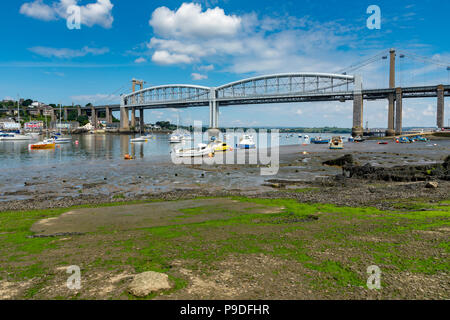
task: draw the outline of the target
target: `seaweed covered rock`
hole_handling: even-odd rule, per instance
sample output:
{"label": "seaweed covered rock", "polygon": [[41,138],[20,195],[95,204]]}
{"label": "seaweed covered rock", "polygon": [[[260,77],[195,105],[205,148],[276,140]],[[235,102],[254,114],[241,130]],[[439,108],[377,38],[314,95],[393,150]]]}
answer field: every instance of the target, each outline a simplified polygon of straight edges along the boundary
{"label": "seaweed covered rock", "polygon": [[348,178],[355,178],[371,180],[376,180],[400,182],[407,182],[428,181],[437,179],[450,181],[450,156],[448,156],[443,163],[439,163],[427,165],[415,166],[398,166],[390,168],[380,167],[375,167],[369,164],[363,166],[359,166],[351,164],[347,164],[343,166],[343,175]]}
{"label": "seaweed covered rock", "polygon": [[346,165],[353,164],[354,164],[354,160],[352,155],[351,154],[347,154],[342,157],[332,160],[326,161],[322,163],[323,165],[332,166],[337,166],[342,167]]}

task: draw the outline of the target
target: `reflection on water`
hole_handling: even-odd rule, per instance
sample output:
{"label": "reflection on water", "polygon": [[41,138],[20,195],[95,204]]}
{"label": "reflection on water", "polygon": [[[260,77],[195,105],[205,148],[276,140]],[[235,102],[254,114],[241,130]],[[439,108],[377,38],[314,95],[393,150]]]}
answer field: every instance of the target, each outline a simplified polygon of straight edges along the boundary
{"label": "reflection on water", "polygon": [[[151,136],[146,143],[130,143],[130,139],[136,137],[131,135],[74,135],[72,143],[59,145],[53,150],[29,150],[27,145],[31,142],[0,142],[0,168],[14,168],[30,166],[54,165],[60,163],[77,163],[85,161],[122,160],[125,154],[129,154],[135,159],[143,159],[147,161],[170,161],[170,151],[175,148],[190,147],[193,141],[187,141],[181,144],[169,144],[169,134],[158,134]],[[447,151],[450,143],[448,140],[432,142],[438,144],[437,148],[429,147],[430,143],[418,143],[400,146],[392,143],[383,147],[378,145],[375,141],[369,141],[363,144],[354,144],[346,143],[345,150],[350,151],[354,149],[369,151],[381,151],[381,149],[392,152],[399,148],[412,153],[426,154]],[[297,134],[289,135],[285,134],[279,134],[279,145],[300,145],[305,141]],[[314,151],[326,150],[328,146],[308,146],[309,151]],[[234,141],[226,141],[233,148],[238,141],[236,136]],[[331,138],[332,134],[322,134],[322,138]],[[320,134],[307,134],[311,138]]]}

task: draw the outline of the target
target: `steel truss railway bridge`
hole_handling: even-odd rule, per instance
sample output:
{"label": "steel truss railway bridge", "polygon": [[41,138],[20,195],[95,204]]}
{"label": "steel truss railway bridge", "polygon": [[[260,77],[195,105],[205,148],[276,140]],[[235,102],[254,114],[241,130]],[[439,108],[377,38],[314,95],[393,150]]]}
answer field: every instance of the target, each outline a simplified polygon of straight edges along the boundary
{"label": "steel truss railway bridge", "polygon": [[107,122],[112,122],[112,111],[120,111],[120,131],[129,131],[137,126],[136,119],[136,110],[140,111],[140,125],[143,126],[144,109],[209,107],[210,121],[210,128],[219,128],[219,108],[228,106],[285,103],[336,101],[343,102],[353,100],[353,135],[363,135],[363,110],[364,100],[371,100],[388,99],[388,136],[402,134],[402,102],[404,98],[437,98],[436,110],[437,116],[436,124],[438,128],[444,127],[444,96],[450,96],[450,85],[443,85],[412,87],[395,87],[395,51],[391,48],[390,88],[364,90],[361,77],[354,75],[318,73],[293,73],[277,74],[255,77],[234,82],[215,88],[193,85],[166,85],[144,88],[140,81],[141,89],[128,94],[122,95],[120,105],[96,106],[90,107],[95,124],[99,112],[106,112]]}

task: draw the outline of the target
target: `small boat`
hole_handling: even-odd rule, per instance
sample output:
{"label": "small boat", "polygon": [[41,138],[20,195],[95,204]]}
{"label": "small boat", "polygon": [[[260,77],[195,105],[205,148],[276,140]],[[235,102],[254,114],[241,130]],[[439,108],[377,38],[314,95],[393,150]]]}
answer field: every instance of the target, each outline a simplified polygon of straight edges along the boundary
{"label": "small boat", "polygon": [[29,132],[24,135],[30,136],[32,139],[38,139],[40,135],[40,133],[34,132]]}
{"label": "small boat", "polygon": [[148,142],[148,138],[149,139],[152,137],[144,136],[140,136],[142,137],[135,138],[130,140],[131,143],[143,143]]}
{"label": "small boat", "polygon": [[256,148],[256,145],[254,141],[253,136],[249,135],[243,135],[240,139],[238,146],[238,148],[243,149],[252,149]]}
{"label": "small boat", "polygon": [[423,142],[428,142],[428,139],[425,137],[419,135],[419,136],[414,137],[415,142],[416,141]]}
{"label": "small boat", "polygon": [[178,157],[199,157],[210,156],[214,154],[214,151],[211,145],[201,144],[199,144],[197,148],[189,149],[179,149],[175,150],[175,155]]}
{"label": "small boat", "polygon": [[0,141],[23,141],[32,140],[33,138],[32,136],[19,134],[20,133],[10,133],[2,132],[4,133],[0,133]]}
{"label": "small boat", "polygon": [[330,142],[330,140],[328,139],[324,139],[321,137],[314,137],[316,138],[312,138],[311,141],[312,144],[329,144]]}
{"label": "small boat", "polygon": [[367,140],[361,137],[362,136],[358,136],[353,138],[353,142],[357,143],[361,143],[366,141]]}
{"label": "small boat", "polygon": [[72,142],[72,138],[68,137],[63,137],[59,134],[55,134],[51,139],[53,139],[56,144],[61,144],[70,143]]}
{"label": "small boat", "polygon": [[329,148],[333,150],[338,149],[343,149],[344,147],[344,143],[341,137],[337,136],[332,138],[330,142]]}
{"label": "small boat", "polygon": [[171,143],[181,143],[182,141],[182,136],[177,134],[174,134],[170,136],[169,141]]}
{"label": "small boat", "polygon": [[378,142],[379,145],[387,145],[390,143],[386,142]]}
{"label": "small boat", "polygon": [[397,138],[396,143],[411,143],[414,141],[412,140],[407,137],[402,137],[398,139]]}
{"label": "small boat", "polygon": [[232,151],[232,147],[231,147],[225,143],[221,141],[216,141],[212,143],[211,142],[212,149],[216,152],[221,152]]}
{"label": "small boat", "polygon": [[39,142],[35,144],[29,144],[29,149],[32,150],[43,150],[54,149],[56,145],[54,141],[51,139],[46,139],[45,141]]}

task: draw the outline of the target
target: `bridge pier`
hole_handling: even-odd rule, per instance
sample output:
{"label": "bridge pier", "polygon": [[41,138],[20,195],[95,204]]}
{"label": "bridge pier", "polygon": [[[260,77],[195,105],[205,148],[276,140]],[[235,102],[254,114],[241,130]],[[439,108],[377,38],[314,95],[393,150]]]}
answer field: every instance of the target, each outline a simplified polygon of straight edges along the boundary
{"label": "bridge pier", "polygon": [[137,108],[133,107],[131,109],[131,128],[135,129],[136,127],[136,109]]}
{"label": "bridge pier", "polygon": [[388,128],[386,132],[386,136],[394,136],[395,134],[395,130],[394,125],[395,127],[395,99],[393,94],[389,94],[388,101]]}
{"label": "bridge pier", "polygon": [[81,107],[79,106],[77,106],[77,112],[79,118],[82,114]]}
{"label": "bridge pier", "polygon": [[129,121],[129,111],[127,107],[121,106],[120,111],[120,131],[124,132],[128,132],[130,130]]}
{"label": "bridge pier", "polygon": [[110,107],[107,106],[106,109],[106,123],[110,124],[111,122],[112,124],[112,109],[111,111]]}
{"label": "bridge pier", "polygon": [[444,127],[444,113],[445,109],[444,100],[444,89],[443,85],[439,85],[437,88],[437,126],[440,130],[441,129]]}
{"label": "bridge pier", "polygon": [[68,119],[68,110],[65,106],[64,111],[64,120],[67,121]]}
{"label": "bridge pier", "polygon": [[95,127],[93,128],[97,129],[97,115],[96,111],[94,107],[91,107],[91,124]]}
{"label": "bridge pier", "polygon": [[214,101],[210,101],[210,128],[218,128],[219,126],[219,107],[217,101],[213,100]]}
{"label": "bridge pier", "polygon": [[145,109],[141,108],[139,110],[140,117],[140,121],[139,126],[140,126],[140,130],[145,131],[145,127],[144,114],[144,110]]}
{"label": "bridge pier", "polygon": [[353,119],[352,136],[355,137],[359,136],[363,136],[363,105],[362,84],[362,80],[360,76],[355,76],[355,87],[353,97]]}
{"label": "bridge pier", "polygon": [[402,88],[398,88],[396,89],[395,108],[395,135],[401,135],[402,133],[402,99],[403,97]]}

